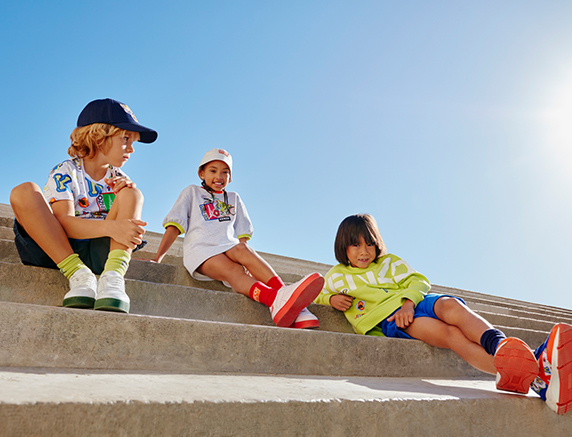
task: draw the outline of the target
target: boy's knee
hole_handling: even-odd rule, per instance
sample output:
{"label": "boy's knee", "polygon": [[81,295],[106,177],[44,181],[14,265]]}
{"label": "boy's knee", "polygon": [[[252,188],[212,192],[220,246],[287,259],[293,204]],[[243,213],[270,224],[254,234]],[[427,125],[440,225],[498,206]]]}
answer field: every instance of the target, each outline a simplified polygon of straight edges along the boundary
{"label": "boy's knee", "polygon": [[144,201],[144,197],[142,191],[135,187],[131,188],[124,188],[121,190],[116,195],[116,199],[129,199],[133,200],[138,203],[143,203]]}
{"label": "boy's knee", "polygon": [[13,188],[10,194],[10,202],[12,206],[19,204],[17,203],[23,201],[25,202],[29,196],[35,193],[42,193],[38,185],[32,182],[25,182]]}
{"label": "boy's knee", "polygon": [[466,306],[462,302],[457,299],[450,297],[441,297],[436,301],[434,310],[436,315],[439,317],[439,315],[449,314],[453,312],[466,309]]}

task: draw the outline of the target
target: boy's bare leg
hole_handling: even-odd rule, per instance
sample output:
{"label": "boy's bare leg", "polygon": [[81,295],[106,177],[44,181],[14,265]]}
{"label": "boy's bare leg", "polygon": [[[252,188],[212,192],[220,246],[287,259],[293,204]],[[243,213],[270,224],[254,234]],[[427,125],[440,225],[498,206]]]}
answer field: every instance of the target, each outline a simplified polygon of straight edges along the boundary
{"label": "boy's bare leg", "polygon": [[479,344],[483,333],[489,329],[493,329],[493,326],[483,318],[474,312],[467,306],[455,298],[445,297],[441,297],[436,302],[434,308],[435,315],[442,321],[449,325],[457,326],[467,338],[475,343]]}
{"label": "boy's bare leg", "polygon": [[229,259],[247,268],[247,269],[255,279],[267,284],[269,280],[277,275],[273,268],[253,249],[245,243],[240,243],[224,253]]}
{"label": "boy's bare leg", "polygon": [[494,365],[494,357],[490,355],[478,344],[468,339],[460,329],[455,326],[450,325],[440,320],[427,317],[417,317],[404,331],[410,336],[433,346],[442,348],[451,349],[472,366],[484,372],[492,374],[496,374],[496,369]]}
{"label": "boy's bare leg", "polygon": [[10,197],[10,202],[17,220],[30,236],[56,264],[58,264],[74,253],[69,243],[67,235],[46,201],[41,190],[37,184],[29,182],[17,186],[12,191]]}
{"label": "boy's bare leg", "polygon": [[228,282],[235,291],[248,297],[249,297],[249,292],[253,284],[257,282],[257,280],[246,273],[243,266],[233,261],[225,253],[214,256],[205,261],[197,270],[200,273],[216,280]]}
{"label": "boy's bare leg", "polygon": [[[118,192],[106,219],[107,220],[124,220],[133,219],[140,220],[142,212],[144,197],[140,190],[136,188],[127,188],[127,187]],[[117,249],[124,250],[129,253],[133,252],[131,248],[111,238],[110,241],[110,251]]]}

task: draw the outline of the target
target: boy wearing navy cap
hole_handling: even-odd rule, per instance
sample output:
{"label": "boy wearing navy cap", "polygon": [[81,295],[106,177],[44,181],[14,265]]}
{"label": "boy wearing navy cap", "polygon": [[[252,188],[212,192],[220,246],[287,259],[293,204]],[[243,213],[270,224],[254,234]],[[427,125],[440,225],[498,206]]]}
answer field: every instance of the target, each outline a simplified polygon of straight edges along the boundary
{"label": "boy wearing navy cap", "polygon": [[[134,151],[133,142],[153,143],[157,138],[157,132],[140,124],[127,105],[112,99],[103,99],[90,102],[79,115],[77,126],[70,135],[71,143],[67,153],[72,157],[52,168],[43,191],[37,184],[28,181],[12,189],[10,200],[16,219],[14,223],[15,242],[23,264],[59,269],[70,280],[70,290],[64,297],[63,306],[125,312],[129,312],[130,299],[125,292],[124,276],[129,264],[132,251],[143,242],[144,227],[147,223],[140,220],[144,196],[121,169]],[[101,274],[98,283],[95,274]]]}

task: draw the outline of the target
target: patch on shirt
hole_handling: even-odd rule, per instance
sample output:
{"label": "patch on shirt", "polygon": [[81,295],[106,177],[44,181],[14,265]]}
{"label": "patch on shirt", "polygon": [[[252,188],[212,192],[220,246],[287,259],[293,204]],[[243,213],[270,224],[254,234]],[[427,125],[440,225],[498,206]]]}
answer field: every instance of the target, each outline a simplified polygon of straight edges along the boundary
{"label": "patch on shirt", "polygon": [[205,196],[202,196],[205,203],[199,205],[200,207],[201,213],[205,221],[210,221],[214,220],[223,221],[230,221],[233,211],[234,207],[223,202],[216,198],[212,199]]}

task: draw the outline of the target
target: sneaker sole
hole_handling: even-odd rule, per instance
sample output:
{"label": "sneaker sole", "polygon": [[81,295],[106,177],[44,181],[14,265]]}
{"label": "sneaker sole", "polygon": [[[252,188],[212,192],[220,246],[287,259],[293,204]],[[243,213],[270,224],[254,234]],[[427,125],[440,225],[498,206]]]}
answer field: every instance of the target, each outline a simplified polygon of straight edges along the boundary
{"label": "sneaker sole", "polygon": [[555,341],[555,345],[552,356],[552,372],[549,384],[546,393],[546,404],[554,411],[558,414],[564,414],[572,409],[572,326],[565,324],[559,324],[559,329]]}
{"label": "sneaker sole", "polygon": [[129,309],[130,305],[129,303],[118,299],[108,298],[102,298],[104,299],[99,299],[95,301],[94,308],[95,310],[110,311],[129,313]]}
{"label": "sneaker sole", "polygon": [[530,385],[539,373],[538,363],[531,349],[522,340],[514,338],[509,338],[505,343],[500,346],[497,351],[494,358],[494,364],[497,371],[497,382],[496,386],[498,390],[514,392],[525,394],[529,391]]}
{"label": "sneaker sole", "polygon": [[308,321],[294,322],[290,327],[290,328],[299,329],[306,329],[319,328],[319,321],[317,320],[306,320]]}
{"label": "sneaker sole", "polygon": [[68,298],[64,299],[62,305],[64,307],[73,308],[94,309],[95,299],[83,296],[75,296]]}
{"label": "sneaker sole", "polygon": [[296,289],[290,298],[278,312],[274,318],[275,325],[281,327],[289,327],[292,325],[302,309],[306,308],[319,294],[323,287],[324,279],[319,273],[313,273],[306,278]]}

